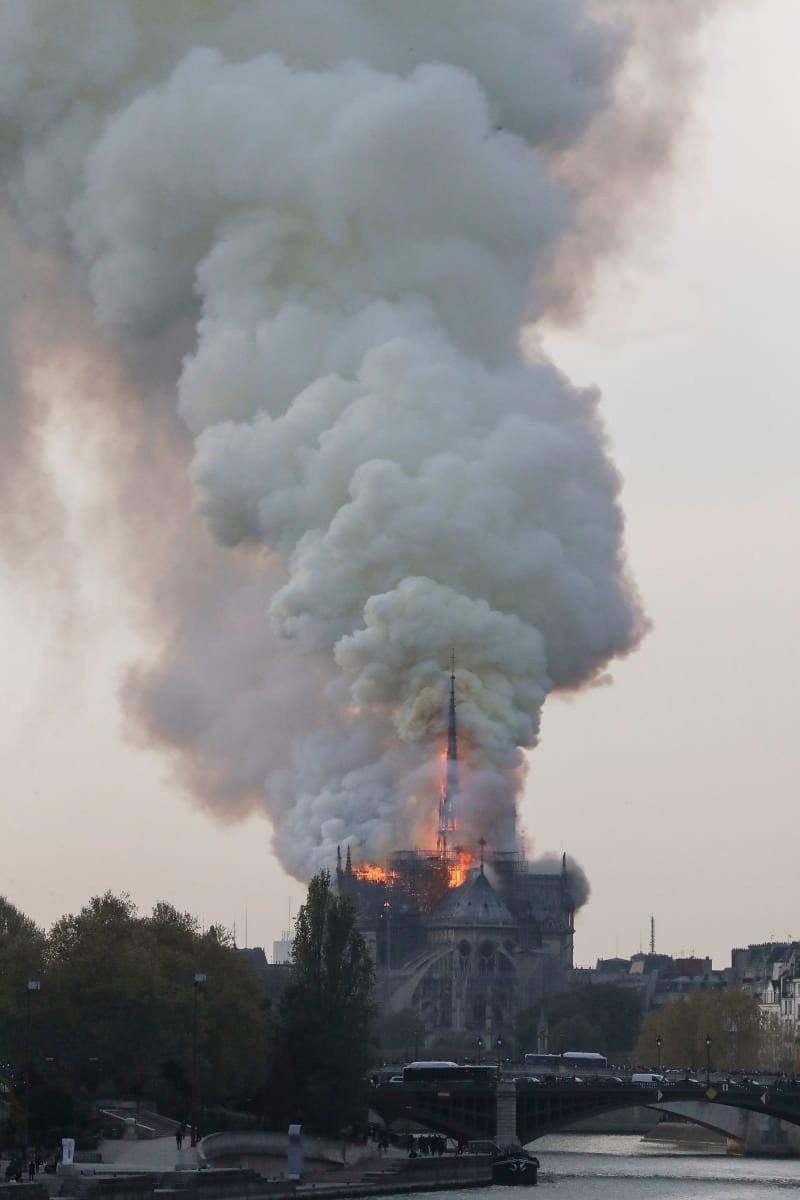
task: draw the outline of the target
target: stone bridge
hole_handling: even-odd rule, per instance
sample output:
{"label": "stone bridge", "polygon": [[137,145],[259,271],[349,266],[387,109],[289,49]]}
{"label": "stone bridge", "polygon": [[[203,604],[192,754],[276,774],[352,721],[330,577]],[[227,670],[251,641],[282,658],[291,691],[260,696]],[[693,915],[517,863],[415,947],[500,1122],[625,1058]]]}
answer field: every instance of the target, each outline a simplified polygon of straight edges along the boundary
{"label": "stone bridge", "polygon": [[[800,1089],[787,1090],[750,1088],[722,1089],[678,1085],[660,1090],[627,1083],[617,1084],[600,1081],[578,1084],[562,1079],[546,1084],[511,1078],[492,1083],[459,1081],[386,1084],[371,1088],[369,1105],[388,1125],[405,1119],[457,1138],[473,1139],[488,1138],[526,1143],[595,1115],[639,1105],[680,1116],[725,1134],[746,1149],[756,1140],[769,1147],[792,1141],[800,1150]],[[781,1123],[799,1127],[794,1140]]]}

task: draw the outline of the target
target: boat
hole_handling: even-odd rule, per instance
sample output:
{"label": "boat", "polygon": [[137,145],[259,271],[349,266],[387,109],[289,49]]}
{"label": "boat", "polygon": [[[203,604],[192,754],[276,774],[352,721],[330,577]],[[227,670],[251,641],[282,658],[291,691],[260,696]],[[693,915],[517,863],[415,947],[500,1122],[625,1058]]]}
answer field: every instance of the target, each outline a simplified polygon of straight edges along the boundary
{"label": "boat", "polygon": [[539,1160],[525,1150],[519,1147],[507,1146],[509,1147],[498,1147],[499,1153],[494,1157],[491,1165],[492,1179],[493,1183],[515,1186],[536,1186],[537,1182],[539,1166]]}

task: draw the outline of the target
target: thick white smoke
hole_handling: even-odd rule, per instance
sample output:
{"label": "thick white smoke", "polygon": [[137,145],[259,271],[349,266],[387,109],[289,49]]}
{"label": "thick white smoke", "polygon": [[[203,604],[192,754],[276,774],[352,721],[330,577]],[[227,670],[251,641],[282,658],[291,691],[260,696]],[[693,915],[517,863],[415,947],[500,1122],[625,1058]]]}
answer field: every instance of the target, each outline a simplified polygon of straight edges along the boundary
{"label": "thick white smoke", "polygon": [[[609,120],[619,116],[618,84],[650,23],[621,4],[541,0],[273,0],[163,5],[160,0],[8,0],[0,12],[0,114],[7,128],[3,164],[7,202],[33,236],[70,251],[85,271],[97,321],[141,373],[149,339],[195,322],[195,334],[177,374],[146,382],[156,405],[175,384],[180,415],[194,441],[192,473],[198,510],[219,542],[269,552],[263,571],[243,566],[238,589],[176,587],[163,659],[133,674],[126,695],[147,728],[186,753],[197,793],[236,812],[263,794],[282,861],[299,877],[332,862],[337,841],[370,856],[430,834],[435,804],[436,746],[445,723],[445,666],[451,645],[457,650],[461,740],[469,761],[461,817],[466,837],[485,832],[495,846],[512,844],[523,748],[536,742],[542,704],[551,690],[580,687],[637,644],[645,624],[625,566],[618,477],[606,453],[595,393],[576,390],[548,361],[524,362],[519,331],[553,303],[568,307],[582,281],[565,282],[579,249],[590,276],[593,227],[605,247],[613,223],[598,201]],[[696,24],[696,12],[667,0],[646,0],[662,27],[650,65]],[[651,176],[667,154],[631,147],[621,134],[614,152],[618,172]]]}

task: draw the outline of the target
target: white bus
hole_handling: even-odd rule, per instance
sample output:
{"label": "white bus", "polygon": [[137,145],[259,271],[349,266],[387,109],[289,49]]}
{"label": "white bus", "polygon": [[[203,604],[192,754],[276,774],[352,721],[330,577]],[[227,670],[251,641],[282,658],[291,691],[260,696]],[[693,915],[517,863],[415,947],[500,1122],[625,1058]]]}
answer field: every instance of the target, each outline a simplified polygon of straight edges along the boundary
{"label": "white bus", "polygon": [[584,1070],[608,1069],[608,1059],[603,1055],[596,1052],[574,1051],[565,1051],[561,1056],[562,1062],[566,1065]]}
{"label": "white bus", "polygon": [[575,1051],[566,1051],[561,1055],[529,1052],[524,1055],[525,1066],[535,1070],[544,1071],[548,1070],[558,1072],[567,1069],[584,1071],[599,1070],[604,1070],[608,1068],[608,1061],[605,1056],[597,1052]]}

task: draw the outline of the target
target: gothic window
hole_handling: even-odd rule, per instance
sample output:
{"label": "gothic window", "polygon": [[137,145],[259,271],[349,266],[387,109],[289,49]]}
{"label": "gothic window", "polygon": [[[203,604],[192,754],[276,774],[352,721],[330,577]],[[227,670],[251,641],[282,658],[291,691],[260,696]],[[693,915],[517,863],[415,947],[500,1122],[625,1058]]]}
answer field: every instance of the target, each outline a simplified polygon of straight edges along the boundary
{"label": "gothic window", "polygon": [[480,944],[479,951],[479,958],[478,969],[480,974],[490,974],[494,972],[495,966],[494,956],[495,954],[495,948],[494,943],[489,940],[485,940]]}

